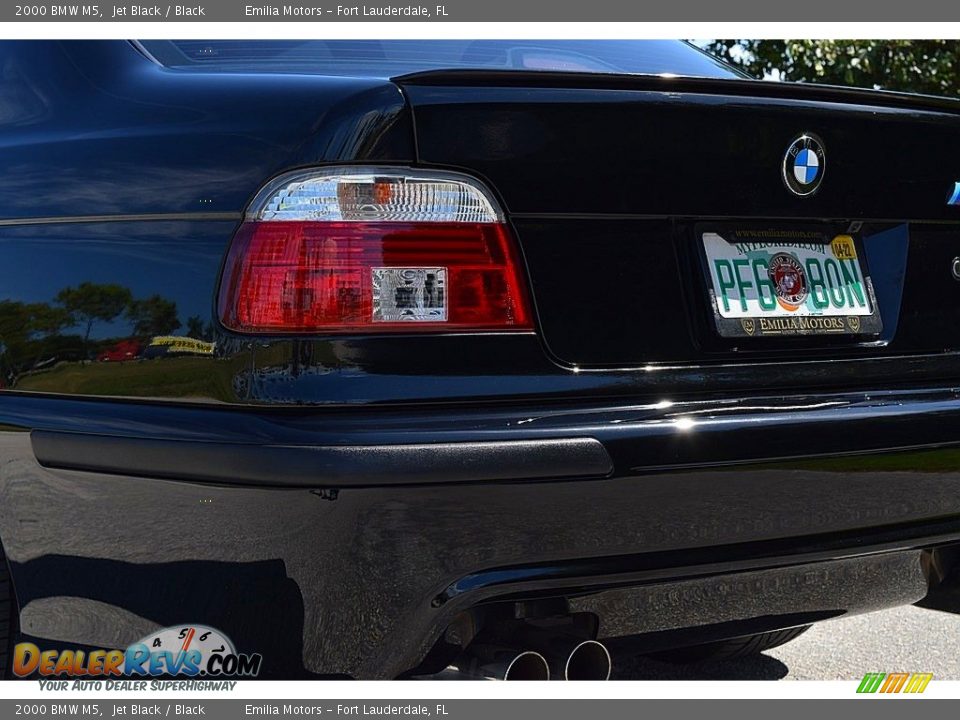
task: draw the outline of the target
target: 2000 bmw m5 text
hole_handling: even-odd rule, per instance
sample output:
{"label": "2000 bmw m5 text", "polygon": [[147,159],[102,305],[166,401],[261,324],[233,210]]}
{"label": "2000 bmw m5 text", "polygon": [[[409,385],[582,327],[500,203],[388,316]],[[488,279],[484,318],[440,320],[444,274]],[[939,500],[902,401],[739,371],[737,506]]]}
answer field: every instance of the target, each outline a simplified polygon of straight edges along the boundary
{"label": "2000 bmw m5 text", "polygon": [[758,652],[791,639],[817,621],[909,603],[938,607],[960,577],[960,103],[931,97],[747,79],[686,43],[662,41],[192,41],[16,42],[0,44],[0,527],[5,563],[0,582],[0,666],[13,676],[118,666],[108,651],[139,640],[152,673],[176,674],[177,651],[218,653],[225,676],[391,678],[451,674],[519,679],[607,678],[618,657],[659,652],[689,657]]}

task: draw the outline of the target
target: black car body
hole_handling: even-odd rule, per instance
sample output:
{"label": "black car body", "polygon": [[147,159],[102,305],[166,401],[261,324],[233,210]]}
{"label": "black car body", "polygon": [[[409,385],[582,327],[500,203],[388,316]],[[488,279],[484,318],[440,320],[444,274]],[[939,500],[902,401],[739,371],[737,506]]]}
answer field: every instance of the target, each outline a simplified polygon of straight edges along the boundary
{"label": "black car body", "polygon": [[[428,43],[417,44],[419,61],[339,63],[336,43],[321,44],[326,55],[231,55],[229,43],[26,42],[0,46],[0,365],[0,533],[15,594],[11,621],[21,637],[49,647],[121,647],[160,627],[195,621],[220,629],[241,648],[264,655],[262,676],[388,678],[439,671],[479,638],[505,644],[556,621],[619,652],[648,651],[779,631],[850,613],[949,596],[960,529],[960,206],[949,201],[960,177],[960,103],[929,97],[746,80],[681,43],[613,44],[650,66],[623,72],[598,44],[573,49],[544,43],[475,43],[447,66]],[[430,331],[246,331],[223,321],[230,246],[262,189],[290,172],[345,169],[463,177],[498,208],[512,246],[528,322],[502,329],[433,326]],[[719,330],[702,243],[705,232],[771,231],[849,237],[869,274],[874,325],[836,334],[724,335]],[[817,192],[798,195],[784,179],[785,153],[798,138],[813,136],[822,154]],[[107,363],[95,358],[126,340],[148,347],[153,336],[182,349]]]}

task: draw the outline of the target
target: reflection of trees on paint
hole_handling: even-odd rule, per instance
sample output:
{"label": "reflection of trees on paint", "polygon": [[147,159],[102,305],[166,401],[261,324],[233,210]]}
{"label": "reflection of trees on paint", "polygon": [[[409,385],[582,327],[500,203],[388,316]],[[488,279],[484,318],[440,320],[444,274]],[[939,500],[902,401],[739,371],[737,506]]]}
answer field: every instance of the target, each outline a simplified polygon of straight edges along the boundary
{"label": "reflection of trees on paint", "polygon": [[[50,303],[26,303],[10,300],[0,300],[0,387],[11,384],[21,373],[51,366],[57,362],[90,360],[100,351],[124,340],[136,339],[144,342],[155,336],[169,335],[182,326],[175,301],[156,295],[141,299],[134,298],[132,292],[122,285],[83,282],[75,286],[63,288]],[[92,340],[91,333],[97,323],[114,323],[121,319],[128,321],[132,327],[128,333],[120,332],[115,337]],[[212,340],[213,327],[196,316],[188,319],[187,335],[200,340]]]}
{"label": "reflection of trees on paint", "polygon": [[204,326],[202,318],[199,316],[192,316],[187,319],[186,328],[186,332],[187,336],[196,338],[197,339],[204,339]]}
{"label": "reflection of trees on paint", "polygon": [[84,345],[88,342],[92,327],[95,321],[111,322],[127,309],[133,301],[130,290],[122,286],[114,284],[99,284],[84,282],[75,287],[66,287],[58,293],[57,300],[74,320],[73,325],[80,324],[84,326]]}
{"label": "reflection of trees on paint", "polygon": [[[63,308],[49,305],[45,303],[26,303],[6,300],[0,302],[0,358],[5,361],[9,357],[15,358],[20,362],[29,361],[33,364],[39,363],[44,354],[55,344],[61,330],[72,325],[73,321],[68,312]],[[7,369],[7,362],[2,362],[3,370]]]}
{"label": "reflection of trees on paint", "polygon": [[208,342],[212,342],[214,338],[214,330],[211,322],[204,323],[200,316],[190,316],[186,322],[186,336]]}
{"label": "reflection of trees on paint", "polygon": [[126,306],[126,316],[133,324],[133,335],[139,337],[148,337],[162,335],[168,335],[181,326],[177,316],[176,302],[165,299],[159,295],[154,295],[144,300],[133,300]]}
{"label": "reflection of trees on paint", "polygon": [[32,331],[46,336],[59,334],[61,330],[73,324],[73,319],[67,309],[62,307],[51,306],[45,303],[34,303],[26,306],[29,326]]}

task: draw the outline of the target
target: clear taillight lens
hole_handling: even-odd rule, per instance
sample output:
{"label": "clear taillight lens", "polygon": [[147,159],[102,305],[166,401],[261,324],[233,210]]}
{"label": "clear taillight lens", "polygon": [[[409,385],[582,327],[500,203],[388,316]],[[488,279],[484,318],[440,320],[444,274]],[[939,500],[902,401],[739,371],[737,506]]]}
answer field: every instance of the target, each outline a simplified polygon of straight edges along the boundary
{"label": "clear taillight lens", "polygon": [[278,178],[258,194],[233,242],[224,271],[219,298],[219,315],[226,328],[245,333],[325,333],[407,331],[492,331],[531,330],[532,320],[515,244],[493,199],[476,180],[455,174],[396,169],[340,168],[302,171]]}

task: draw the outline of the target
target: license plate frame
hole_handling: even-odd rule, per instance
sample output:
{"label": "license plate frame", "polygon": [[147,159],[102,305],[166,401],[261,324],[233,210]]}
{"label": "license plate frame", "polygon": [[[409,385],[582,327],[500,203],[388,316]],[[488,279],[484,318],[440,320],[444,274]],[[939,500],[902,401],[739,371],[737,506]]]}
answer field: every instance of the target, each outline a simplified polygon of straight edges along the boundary
{"label": "license plate frame", "polygon": [[[882,333],[883,323],[867,261],[861,234],[821,225],[723,223],[697,225],[694,229],[698,255],[703,273],[702,280],[709,312],[717,334],[722,338],[769,341],[808,337],[831,338],[856,342],[874,339]],[[751,299],[749,287],[736,287],[736,299],[740,305],[731,312],[733,297],[720,297],[716,266],[718,243],[717,238],[727,244],[722,250],[729,256],[743,256],[750,265],[737,264],[741,275],[748,266],[749,272],[743,279],[752,277],[765,286]],[[824,268],[828,258],[835,262],[840,286],[819,287],[820,279],[815,278],[814,299],[811,294],[807,260],[822,257]],[[800,295],[781,294],[773,284],[775,277],[782,285],[796,282],[797,274],[806,281],[806,296],[797,306],[791,305]],[[759,306],[761,294],[769,306],[770,294],[772,290],[777,304],[772,313]],[[850,303],[850,312],[844,313],[834,304],[839,296]],[[770,275],[770,261],[774,255],[787,255],[786,259],[776,258],[777,275]],[[819,313],[814,301],[822,302],[825,297],[830,307]],[[721,267],[722,280],[728,283],[734,279]],[[860,306],[861,298],[868,305],[869,313]],[[850,262],[856,263],[856,273]],[[843,257],[852,252],[854,257]]]}

